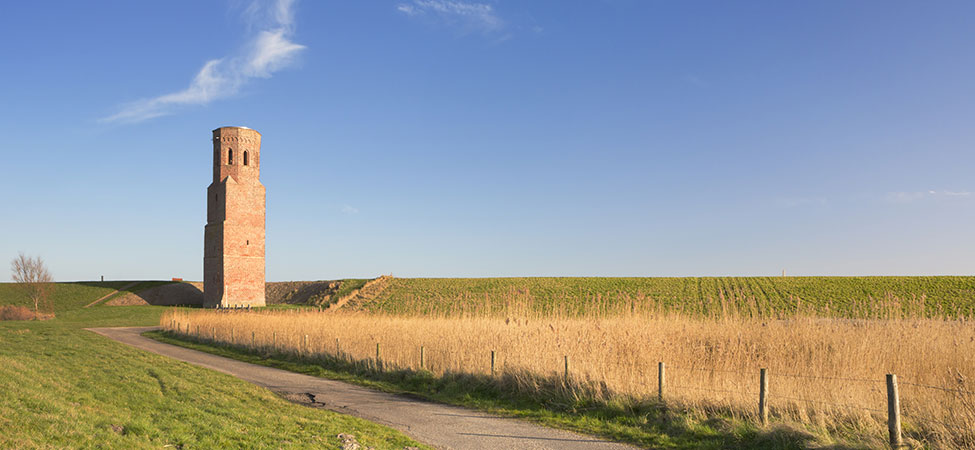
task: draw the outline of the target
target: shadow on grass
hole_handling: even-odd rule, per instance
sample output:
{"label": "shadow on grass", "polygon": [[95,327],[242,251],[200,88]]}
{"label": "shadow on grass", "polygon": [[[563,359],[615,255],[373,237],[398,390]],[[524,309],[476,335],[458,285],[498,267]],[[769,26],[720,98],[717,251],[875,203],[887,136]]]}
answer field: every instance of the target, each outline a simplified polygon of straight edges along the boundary
{"label": "shadow on grass", "polygon": [[162,306],[186,306],[193,307],[202,305],[203,299],[202,284],[188,282],[157,280],[146,280],[144,281],[78,282],[71,283],[81,285],[97,287],[111,287],[119,291],[110,296],[97,302],[94,306],[100,305],[123,306],[145,305]]}
{"label": "shadow on grass", "polygon": [[525,372],[506,372],[496,376],[449,372],[440,376],[424,370],[390,368],[372,359],[354,359],[346,355],[304,355],[265,348],[257,351],[241,346],[225,344],[157,330],[145,336],[164,342],[256,364],[319,377],[339,380],[422,399],[474,408],[506,416],[525,418],[546,425],[600,436],[649,448],[716,449],[746,448],[753,449],[782,449],[821,448],[815,435],[786,425],[762,429],[751,422],[736,417],[731,411],[713,410],[705,414],[665,402],[636,400],[614,394],[599,383],[555,377],[545,377]]}

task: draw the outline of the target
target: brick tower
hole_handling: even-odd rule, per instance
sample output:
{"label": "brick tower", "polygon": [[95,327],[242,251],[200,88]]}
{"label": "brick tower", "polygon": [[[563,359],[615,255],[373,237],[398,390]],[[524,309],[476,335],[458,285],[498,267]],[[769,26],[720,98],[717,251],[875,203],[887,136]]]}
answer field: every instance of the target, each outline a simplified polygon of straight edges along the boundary
{"label": "brick tower", "polygon": [[244,127],[221,127],[213,131],[213,181],[207,189],[207,223],[205,227],[204,268],[204,307],[265,306],[265,189],[259,180],[261,136],[257,131]]}

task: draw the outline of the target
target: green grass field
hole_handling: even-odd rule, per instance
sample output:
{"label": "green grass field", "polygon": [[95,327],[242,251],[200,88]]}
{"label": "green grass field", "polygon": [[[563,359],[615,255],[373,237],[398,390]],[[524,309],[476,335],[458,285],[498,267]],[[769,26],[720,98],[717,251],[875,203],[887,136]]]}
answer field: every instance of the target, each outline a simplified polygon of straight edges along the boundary
{"label": "green grass field", "polygon": [[363,306],[366,310],[399,314],[450,314],[454,313],[503,314],[521,309],[540,314],[557,313],[570,315],[621,312],[632,309],[678,312],[696,316],[718,316],[734,314],[756,317],[789,317],[798,313],[830,317],[886,317],[887,313],[900,313],[913,317],[954,317],[975,315],[975,276],[907,276],[901,277],[739,277],[667,278],[558,278],[554,277],[449,279],[435,278],[395,278],[379,297]]}
{"label": "green grass field", "polygon": [[[352,417],[292,404],[242,380],[128,347],[87,331],[83,327],[157,325],[164,307],[140,306],[80,308],[125,283],[107,283],[58,283],[54,299],[57,318],[46,321],[0,321],[0,448],[342,448],[338,433],[353,434],[365,446],[402,449],[405,445],[421,446],[395,430]],[[0,304],[25,304],[14,285],[0,284]]]}

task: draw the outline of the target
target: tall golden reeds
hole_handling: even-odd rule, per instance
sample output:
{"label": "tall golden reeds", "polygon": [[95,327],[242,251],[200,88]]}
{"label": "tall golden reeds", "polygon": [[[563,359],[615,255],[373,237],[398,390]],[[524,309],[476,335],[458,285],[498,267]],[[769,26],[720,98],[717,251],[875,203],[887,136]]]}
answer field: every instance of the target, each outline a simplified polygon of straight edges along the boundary
{"label": "tall golden reeds", "polygon": [[435,374],[455,373],[490,374],[490,352],[495,351],[497,376],[520,381],[517,389],[531,389],[537,377],[562,378],[567,356],[570,378],[578,396],[600,401],[650,401],[658,395],[657,362],[666,363],[665,400],[709,414],[717,411],[756,421],[760,368],[769,370],[769,403],[773,420],[803,423],[827,432],[856,430],[868,442],[882,442],[886,427],[885,373],[895,373],[899,379],[905,434],[937,446],[975,448],[975,326],[967,320],[894,319],[890,320],[832,319],[798,316],[788,319],[754,319],[746,316],[707,318],[643,310],[634,303],[608,315],[607,310],[589,317],[532,315],[515,304],[509,305],[507,315],[432,317],[280,311],[230,312],[173,310],[162,317],[162,324],[168,331],[264,351],[290,352],[299,355],[335,355],[354,360],[375,359],[378,343],[383,367],[419,370],[421,345],[425,351],[425,369]]}

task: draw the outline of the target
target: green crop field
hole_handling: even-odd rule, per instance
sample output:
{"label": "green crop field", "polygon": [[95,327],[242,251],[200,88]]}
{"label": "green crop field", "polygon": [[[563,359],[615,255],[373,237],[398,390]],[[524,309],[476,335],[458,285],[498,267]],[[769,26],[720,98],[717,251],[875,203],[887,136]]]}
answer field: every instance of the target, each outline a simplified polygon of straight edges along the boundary
{"label": "green crop field", "polygon": [[636,310],[658,312],[679,312],[696,316],[719,317],[730,314],[758,317],[788,317],[803,314],[831,317],[954,317],[975,315],[975,276],[898,276],[894,277],[698,277],[678,278],[542,277],[520,278],[397,278],[374,300],[361,306],[370,311],[403,314],[503,314],[515,312],[574,315],[624,312]]}
{"label": "green crop field", "polygon": [[[57,318],[45,321],[0,321],[0,448],[343,448],[338,433],[354,434],[364,446],[401,449],[409,445],[424,447],[392,429],[349,416],[292,404],[267,391],[232,377],[129,347],[82,329],[86,327],[157,325],[165,307],[143,306],[83,306],[130,282],[104,283],[57,283],[53,297]],[[0,304],[28,304],[16,285],[0,283]],[[149,288],[162,282],[145,282],[131,289]]]}

